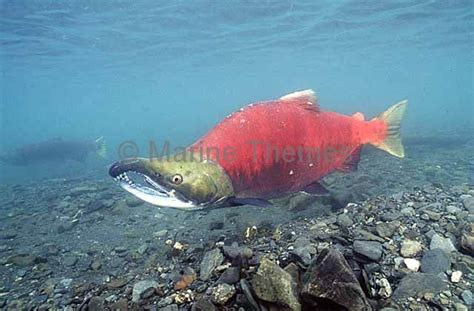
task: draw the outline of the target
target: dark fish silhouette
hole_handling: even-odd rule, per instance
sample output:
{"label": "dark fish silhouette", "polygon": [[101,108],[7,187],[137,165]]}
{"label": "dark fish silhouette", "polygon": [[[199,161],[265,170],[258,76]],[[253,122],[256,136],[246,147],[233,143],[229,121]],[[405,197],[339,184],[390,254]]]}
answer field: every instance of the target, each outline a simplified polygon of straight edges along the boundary
{"label": "dark fish silhouette", "polygon": [[105,157],[106,151],[105,142],[102,136],[93,141],[85,141],[65,140],[58,138],[45,141],[33,144],[26,145],[19,148],[10,153],[0,156],[0,161],[10,164],[19,166],[43,162],[56,161],[73,160],[83,162],[90,153],[95,153],[101,157]]}

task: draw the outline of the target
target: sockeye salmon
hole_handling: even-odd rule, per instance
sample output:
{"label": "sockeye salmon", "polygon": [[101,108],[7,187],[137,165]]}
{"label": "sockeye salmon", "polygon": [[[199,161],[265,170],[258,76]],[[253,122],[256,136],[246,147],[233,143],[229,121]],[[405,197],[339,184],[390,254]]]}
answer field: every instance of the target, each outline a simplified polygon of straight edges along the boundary
{"label": "sockeye salmon", "polygon": [[[360,151],[363,144],[371,144],[397,157],[404,158],[404,150],[401,142],[400,125],[408,101],[401,101],[371,120],[366,120],[363,114],[358,112],[350,116],[320,109],[313,90],[306,90],[286,95],[278,99],[251,104],[232,114],[222,121],[180,155],[172,158],[130,158],[115,163],[110,167],[109,174],[116,179],[125,190],[152,204],[190,210],[213,206],[227,206],[244,205],[269,206],[269,199],[301,191],[313,194],[328,193],[319,182],[323,177],[336,170],[349,172],[356,169],[360,158]],[[131,178],[132,173],[140,179]]]}

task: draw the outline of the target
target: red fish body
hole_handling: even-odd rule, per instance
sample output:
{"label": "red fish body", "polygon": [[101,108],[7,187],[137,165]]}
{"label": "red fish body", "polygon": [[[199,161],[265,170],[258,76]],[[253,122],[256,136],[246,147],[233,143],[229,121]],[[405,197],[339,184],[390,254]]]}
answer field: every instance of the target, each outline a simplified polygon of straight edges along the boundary
{"label": "red fish body", "polygon": [[189,148],[194,151],[204,152],[206,157],[218,163],[228,175],[232,183],[236,197],[247,198],[271,198],[307,189],[323,177],[335,170],[350,170],[357,165],[360,149],[363,144],[370,143],[399,157],[403,157],[403,149],[399,141],[398,131],[401,118],[406,102],[399,103],[377,118],[366,121],[361,113],[348,116],[333,112],[319,110],[313,91],[308,90],[291,94],[276,100],[252,104],[230,115]]}

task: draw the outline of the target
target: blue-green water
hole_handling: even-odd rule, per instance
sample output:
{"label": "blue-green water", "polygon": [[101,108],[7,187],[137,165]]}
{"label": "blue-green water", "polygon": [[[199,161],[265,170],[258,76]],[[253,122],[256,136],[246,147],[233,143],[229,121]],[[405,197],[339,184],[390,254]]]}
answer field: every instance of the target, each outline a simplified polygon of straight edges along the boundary
{"label": "blue-green water", "polygon": [[[0,309],[11,310],[317,310],[445,310],[468,310],[472,305],[474,218],[474,0],[295,1],[17,0],[0,0]],[[239,198],[223,171],[209,161],[185,172],[167,179],[132,160],[110,165],[120,159],[119,148],[125,141],[140,146],[140,155],[147,156],[150,140],[160,150],[166,140],[174,147],[188,146],[229,114],[247,104],[310,88],[315,90],[322,109],[348,114],[360,111],[370,119],[405,98],[410,102],[401,129],[407,157],[401,159],[371,147],[363,148],[357,171],[357,151],[344,166],[345,172],[335,172],[303,188],[313,194],[298,192],[270,200]],[[150,202],[174,203],[174,207],[210,207],[200,211],[189,212],[146,204],[120,188],[108,173],[110,167],[111,175]],[[108,151],[104,159],[91,149],[96,138],[104,137]],[[194,197],[188,197],[190,174],[202,186]],[[138,188],[124,172],[141,176],[149,187]],[[398,126],[392,123],[388,131],[394,133]],[[215,202],[231,204],[216,209]],[[196,196],[208,205],[197,205]],[[396,143],[394,153],[402,154]],[[278,182],[267,181],[278,189]]]}
{"label": "blue-green water", "polygon": [[[296,90],[312,88],[317,92],[320,105],[325,109],[346,113],[358,111],[372,117],[401,99],[408,99],[410,105],[404,125],[405,134],[450,134],[473,129],[473,1],[151,1],[2,1],[0,5],[1,133],[1,154],[22,145],[59,137],[66,139],[92,139],[104,135],[109,149],[109,158],[102,167],[117,157],[116,151],[119,143],[129,139],[144,143],[150,139],[160,142],[167,139],[180,146],[191,143],[229,113],[248,103],[277,97]],[[22,168],[3,167],[2,180],[28,175]]]}

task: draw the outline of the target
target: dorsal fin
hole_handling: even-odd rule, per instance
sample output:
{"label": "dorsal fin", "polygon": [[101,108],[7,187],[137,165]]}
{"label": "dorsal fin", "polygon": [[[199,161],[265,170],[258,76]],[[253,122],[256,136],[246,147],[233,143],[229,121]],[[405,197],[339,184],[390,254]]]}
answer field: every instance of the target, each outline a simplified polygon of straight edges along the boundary
{"label": "dorsal fin", "polygon": [[356,119],[356,120],[363,121],[365,120],[365,118],[364,114],[360,112],[357,112],[353,114],[352,117]]}
{"label": "dorsal fin", "polygon": [[310,89],[306,89],[308,90],[299,91],[288,94],[281,97],[280,96],[280,100],[294,100],[296,99],[309,102],[313,104],[317,104],[317,102],[316,95],[314,91]]}

